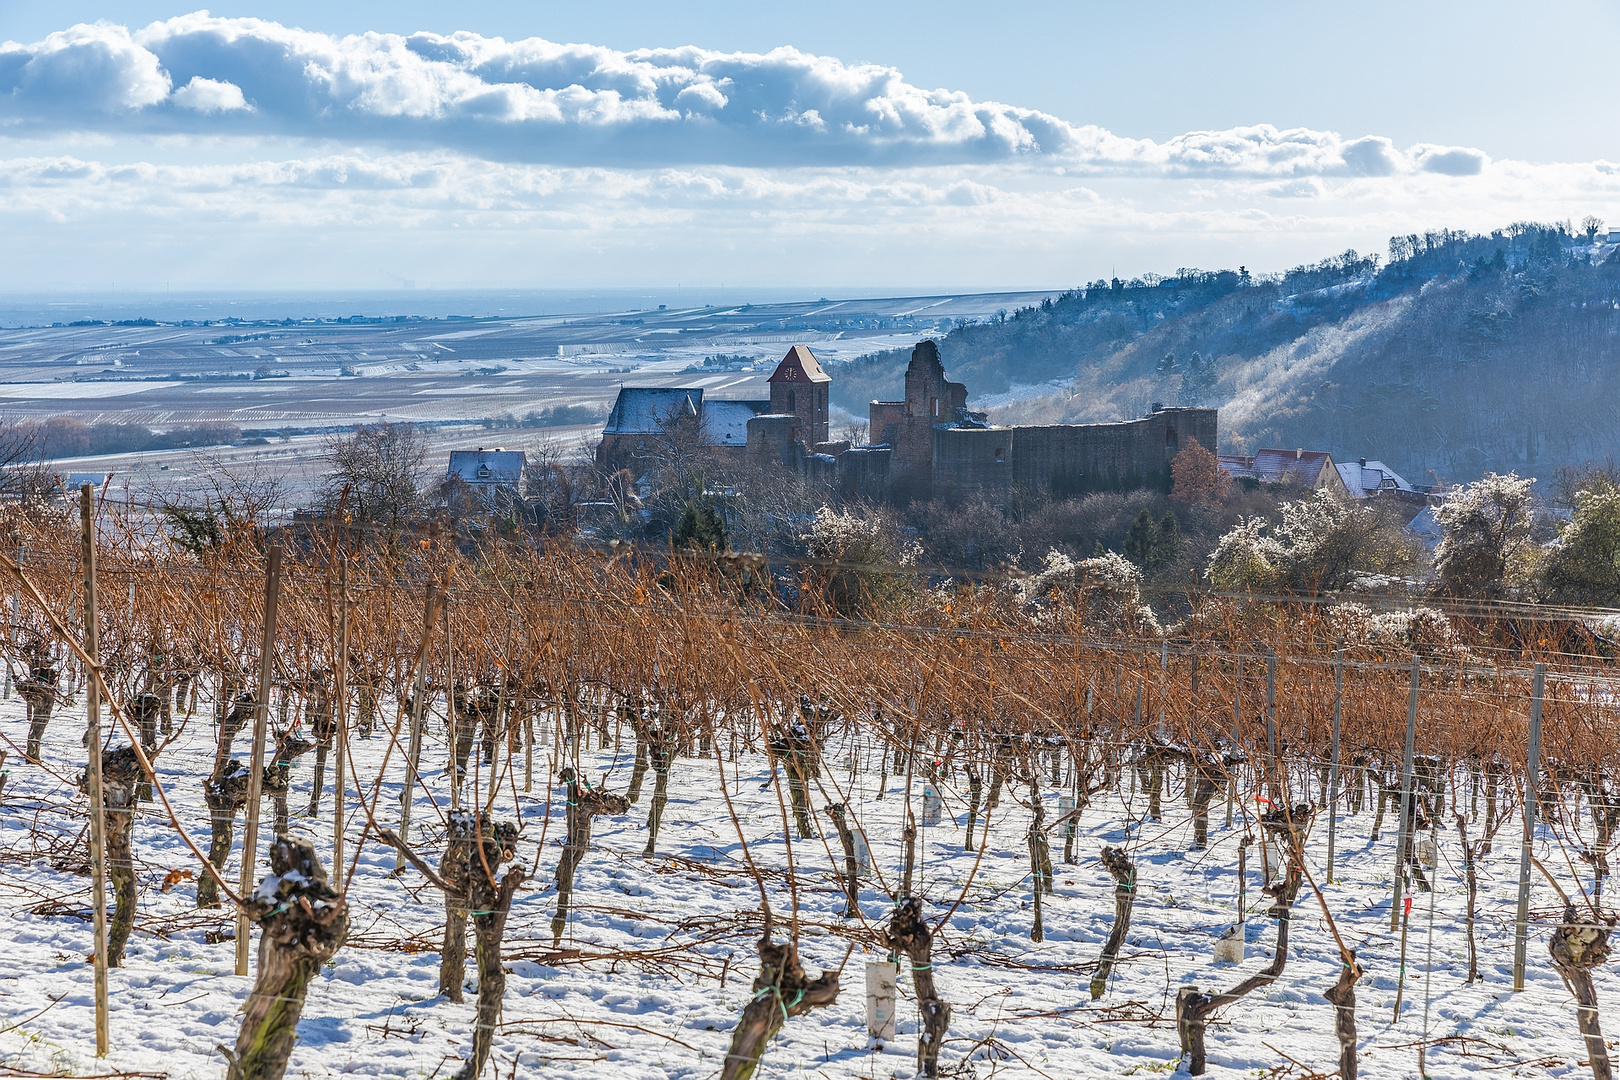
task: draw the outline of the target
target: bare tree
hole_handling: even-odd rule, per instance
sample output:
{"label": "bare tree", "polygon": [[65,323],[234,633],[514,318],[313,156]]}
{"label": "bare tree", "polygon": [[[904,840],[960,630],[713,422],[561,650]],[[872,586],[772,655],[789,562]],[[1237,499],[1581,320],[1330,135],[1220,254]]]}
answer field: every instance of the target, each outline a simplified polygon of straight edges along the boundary
{"label": "bare tree", "polygon": [[43,447],[39,425],[35,423],[22,423],[0,419],[0,495],[31,502],[43,502],[60,493],[60,485],[53,471],[42,459]]}
{"label": "bare tree", "polygon": [[270,512],[285,503],[285,490],[280,478],[257,463],[230,465],[214,457],[200,458],[196,484],[176,491],[151,482],[150,501],[162,516],[171,541],[195,554],[220,549],[235,537],[247,535],[264,523]]}
{"label": "bare tree", "polygon": [[342,505],[348,518],[357,523],[394,530],[412,519],[421,509],[427,441],[420,429],[409,423],[383,423],[358,425],[351,435],[331,437],[324,446],[328,467],[319,487],[319,505],[329,513]]}

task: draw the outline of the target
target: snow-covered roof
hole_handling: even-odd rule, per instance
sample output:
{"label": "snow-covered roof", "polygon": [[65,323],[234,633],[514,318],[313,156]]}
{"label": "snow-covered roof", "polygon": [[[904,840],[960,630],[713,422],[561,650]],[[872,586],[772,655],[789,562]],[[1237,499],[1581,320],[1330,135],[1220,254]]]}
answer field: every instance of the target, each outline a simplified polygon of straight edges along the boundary
{"label": "snow-covered roof", "polygon": [[1332,464],[1330,455],[1324,451],[1289,450],[1268,448],[1256,451],[1251,468],[1257,476],[1264,481],[1273,483],[1291,480],[1310,486],[1317,486],[1325,469]]}
{"label": "snow-covered roof", "polygon": [[1339,464],[1335,466],[1350,496],[1354,498],[1366,497],[1380,490],[1396,490],[1415,493],[1415,489],[1402,477],[1380,461],[1364,459],[1358,462]]}
{"label": "snow-covered roof", "polygon": [[659,432],[670,419],[682,413],[695,416],[701,414],[703,407],[703,390],[699,388],[666,388],[622,387],[603,430],[604,434],[653,434]]}
{"label": "snow-covered roof", "polygon": [[1442,533],[1436,514],[1437,508],[1431,505],[1423,508],[1407,526],[1407,531],[1419,540],[1432,555],[1440,541]]}
{"label": "snow-covered roof", "polygon": [[745,446],[747,442],[747,425],[749,420],[760,413],[763,403],[735,400],[710,399],[702,405],[703,430],[708,441],[714,445],[723,446]]}
{"label": "snow-covered roof", "polygon": [[472,451],[454,451],[450,453],[447,478],[459,478],[471,485],[515,485],[520,482],[526,459],[524,451],[508,451],[498,448],[488,450],[480,448]]}

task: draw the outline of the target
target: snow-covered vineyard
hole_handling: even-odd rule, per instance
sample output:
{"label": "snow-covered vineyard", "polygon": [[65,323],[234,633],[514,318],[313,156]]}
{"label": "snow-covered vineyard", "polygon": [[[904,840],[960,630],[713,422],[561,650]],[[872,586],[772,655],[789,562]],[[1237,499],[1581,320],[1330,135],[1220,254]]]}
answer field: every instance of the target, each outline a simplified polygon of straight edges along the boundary
{"label": "snow-covered vineyard", "polygon": [[[759,1075],[912,1076],[919,1021],[911,978],[898,979],[897,1036],[881,1044],[867,1035],[866,963],[888,959],[880,938],[902,870],[906,775],[880,771],[886,744],[852,741],[829,748],[824,787],[839,787],[869,841],[871,872],[861,877],[859,917],[846,919],[840,842],[825,813],[814,814],[815,838],[785,847],[781,791],[763,754],[676,759],[654,855],[646,855],[651,779],[628,814],[598,817],[559,949],[550,937],[567,805],[563,787],[545,783],[560,750],[550,738],[537,748],[532,792],[498,760],[497,816],[521,824],[516,861],[533,872],[512,903],[503,952],[510,972],[490,1069],[493,1075],[561,1075],[606,1064],[628,1077],[704,1077],[719,1073],[758,966],[759,896],[719,789],[723,783],[772,903],[778,937],[797,932],[808,971],[842,970],[838,1001],[787,1022]],[[952,1013],[940,1064],[945,1074],[1126,1075],[1177,1069],[1176,991],[1187,982],[1218,992],[1268,965],[1276,935],[1257,849],[1250,846],[1244,962],[1216,964],[1217,939],[1238,920],[1238,865],[1244,808],[1226,829],[1224,799],[1214,802],[1208,850],[1190,852],[1194,826],[1177,781],[1165,788],[1159,820],[1149,819],[1146,793],[1108,792],[1081,813],[1069,864],[1064,825],[1053,830],[1053,891],[1040,899],[1043,941],[1031,942],[1036,896],[1030,867],[1028,791],[1007,788],[974,850],[967,847],[969,793],[962,773],[940,778],[937,819],[929,785],[913,773],[910,807],[918,822],[914,890],[936,921],[933,976]],[[0,876],[6,954],[0,1063],[14,1074],[220,1076],[251,981],[233,974],[235,918],[227,908],[197,909],[196,863],[157,805],[140,804],[133,839],[139,904],[124,966],[111,972],[111,1055],[95,1060],[90,928],[80,720],[69,708],[52,719],[41,767],[13,764],[0,813]],[[1469,985],[1461,845],[1453,826],[1440,829],[1436,893],[1416,893],[1406,941],[1406,986],[1399,987],[1401,933],[1389,930],[1396,814],[1375,843],[1371,799],[1336,828],[1336,882],[1325,885],[1326,828],[1319,818],[1304,851],[1343,935],[1367,970],[1357,994],[1363,1074],[1411,1077],[1425,1039],[1431,1076],[1510,1064],[1514,1075],[1583,1073],[1572,999],[1546,958],[1545,939],[1558,913],[1551,890],[1538,883],[1525,992],[1511,993],[1519,844],[1509,839],[1480,860],[1477,929],[1481,981]],[[350,782],[348,846],[360,859],[348,889],[350,937],[311,985],[288,1075],[451,1075],[469,1050],[475,1002],[451,1003],[439,991],[443,898],[384,844],[359,842],[365,819]],[[1306,1075],[1336,1068],[1333,1012],[1320,993],[1336,981],[1340,956],[1308,886],[1296,909],[1285,974],[1209,1024],[1210,1075]],[[209,818],[200,783],[214,764],[213,710],[205,701],[157,759],[157,773],[187,828],[205,837]],[[447,792],[441,701],[426,749],[414,844],[436,865],[445,843]],[[1124,848],[1137,871],[1131,927],[1100,999],[1087,992],[1114,917],[1114,883],[1097,858],[1104,845]],[[291,779],[291,836],[308,838],[331,865],[332,794],[309,816],[311,771],[302,758]],[[620,745],[579,747],[579,761],[596,786],[624,793],[635,762],[619,727]],[[355,774],[375,778],[387,744],[380,728],[370,739],[350,738]],[[4,738],[20,749],[27,733],[21,701],[4,705]],[[396,821],[403,769],[383,783],[377,812]],[[1048,822],[1067,812],[1065,789],[1044,783],[1040,796]],[[1537,845],[1545,864],[1568,873],[1551,833]]]}
{"label": "snow-covered vineyard", "polygon": [[[16,687],[0,705],[9,769],[0,799],[0,891],[7,962],[0,980],[0,1073],[25,1076],[559,1076],[603,1066],[633,1077],[1198,1074],[1220,1076],[1607,1075],[1607,1044],[1576,1029],[1602,1022],[1609,923],[1600,899],[1619,816],[1612,710],[1601,664],[1549,649],[1546,682],[1480,626],[1431,613],[1404,651],[1354,638],[1352,613],[1210,603],[1151,640],[1106,620],[1129,606],[1083,583],[1032,608],[987,589],[940,595],[883,624],[796,618],[761,602],[740,570],[567,555],[468,558],[424,544],[388,561],[305,552],[272,573],[255,550],[221,560],[157,559],[108,542],[97,556],[108,922],[108,1054],[98,1059],[91,815],[83,567],[71,535],[31,537],[10,652]],[[1531,859],[1522,858],[1527,776],[1538,795]]]}

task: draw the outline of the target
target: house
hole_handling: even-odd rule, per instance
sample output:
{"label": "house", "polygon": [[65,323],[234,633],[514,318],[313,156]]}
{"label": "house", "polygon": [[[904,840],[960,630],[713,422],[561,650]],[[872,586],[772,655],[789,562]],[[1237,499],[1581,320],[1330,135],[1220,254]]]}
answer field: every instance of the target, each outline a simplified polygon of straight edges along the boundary
{"label": "house", "polygon": [[522,451],[508,451],[500,447],[485,449],[481,447],[471,451],[451,451],[446,480],[461,480],[478,492],[489,492],[502,487],[518,487],[521,483],[527,455]]}
{"label": "house", "polygon": [[1382,462],[1362,457],[1355,463],[1340,464],[1335,467],[1350,497],[1357,499],[1367,498],[1383,492],[1396,492],[1415,497],[1423,496],[1412,485]]}
{"label": "house", "polygon": [[1328,452],[1300,450],[1262,449],[1252,456],[1232,455],[1218,455],[1218,466],[1234,479],[1250,479],[1269,484],[1286,483],[1317,490],[1330,490],[1348,498],[1351,494]]}
{"label": "house", "polygon": [[1442,539],[1442,531],[1437,514],[1438,507],[1428,504],[1406,525],[1407,532],[1418,540],[1432,557]]}

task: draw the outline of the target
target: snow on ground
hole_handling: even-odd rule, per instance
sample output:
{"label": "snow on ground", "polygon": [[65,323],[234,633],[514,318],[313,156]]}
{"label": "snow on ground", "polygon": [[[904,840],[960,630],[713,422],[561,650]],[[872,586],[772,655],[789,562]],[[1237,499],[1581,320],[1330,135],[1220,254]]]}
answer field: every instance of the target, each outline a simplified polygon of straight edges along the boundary
{"label": "snow on ground", "polygon": [[[1123,828],[1125,812],[1143,813],[1140,797],[1095,804],[1081,819],[1077,865],[1063,865],[1061,831],[1053,838],[1057,894],[1045,899],[1046,941],[1032,944],[1025,811],[1004,795],[973,883],[974,854],[962,852],[965,797],[946,786],[946,819],[923,833],[918,877],[934,919],[961,898],[937,942],[934,971],[954,1013],[941,1064],[955,1076],[1107,1076],[1176,1072],[1175,994],[1183,983],[1224,990],[1267,963],[1274,934],[1252,857],[1247,961],[1240,967],[1212,963],[1214,937],[1235,918],[1237,838],[1214,807],[1210,852],[1190,853],[1184,801],[1167,796],[1164,821]],[[678,760],[656,857],[642,857],[653,776],[627,818],[599,820],[578,880],[565,946],[579,955],[547,957],[564,797],[545,791],[548,748],[537,748],[535,791],[508,783],[498,803],[509,817],[515,793],[525,824],[519,859],[539,870],[515,902],[508,932],[506,1013],[487,1075],[559,1078],[604,1065],[619,1079],[717,1076],[756,968],[758,894],[721,798],[713,759]],[[53,1075],[105,1074],[115,1069],[181,1078],[223,1075],[217,1044],[233,1044],[249,980],[234,975],[229,910],[197,911],[193,882],[160,892],[165,873],[195,864],[158,812],[146,809],[135,826],[141,903],[125,966],[110,973],[112,1054],[95,1060],[83,798],[75,790],[83,709],[52,720],[44,768],[23,764],[14,748],[0,816],[0,1066]],[[1373,845],[1371,810],[1339,819],[1339,882],[1326,890],[1341,929],[1369,970],[1358,991],[1363,1076],[1415,1077],[1417,1044],[1429,1032],[1428,1075],[1442,1077],[1505,1066],[1499,1076],[1578,1076],[1586,1073],[1571,997],[1546,961],[1545,942],[1556,899],[1538,882],[1526,993],[1510,993],[1518,842],[1500,839],[1480,871],[1481,984],[1467,988],[1457,837],[1443,830],[1431,947],[1428,896],[1415,899],[1402,1018],[1393,1022],[1399,938],[1388,931],[1394,822]],[[352,938],[311,986],[288,1076],[449,1077],[469,1048],[474,995],[455,1005],[436,996],[442,900],[413,870],[393,877],[394,853],[367,844],[351,889]],[[1339,960],[1310,889],[1302,892],[1285,976],[1226,1011],[1209,1029],[1209,1076],[1305,1075],[1284,1058],[1327,1074],[1337,1066],[1331,1009],[1319,993],[1334,982]],[[903,1077],[914,1075],[916,1009],[903,978],[899,1038],[879,1049],[866,1035],[863,962],[882,958],[857,947],[847,963],[837,1004],[790,1021],[768,1051],[760,1076]],[[764,759],[748,754],[722,766],[754,859],[765,868],[780,926],[790,915],[781,809]],[[820,838],[794,846],[805,968],[838,967],[849,948],[828,849]],[[884,878],[897,877],[904,778],[889,776],[880,801],[877,771],[850,773],[847,746],[828,753],[831,773],[862,822]],[[1112,919],[1112,884],[1096,858],[1102,844],[1128,844],[1139,868],[1139,895],[1127,944],[1106,996],[1093,1004],[1085,988]],[[210,765],[212,708],[203,708],[159,761],[161,778],[199,844],[208,841],[201,782]],[[425,794],[417,800],[415,845],[436,864],[443,816]],[[581,759],[623,793],[633,752],[592,747]],[[330,858],[331,795],[318,818],[295,816],[292,827]],[[442,735],[435,721],[423,764],[435,800],[445,803]],[[25,740],[21,702],[0,702],[0,734],[17,747]],[[396,754],[378,807],[381,822],[394,823],[402,771]],[[889,912],[890,898],[868,877],[860,898],[874,926]],[[354,742],[360,775],[374,777],[385,741]],[[293,811],[308,803],[311,756],[294,772]],[[1315,828],[1309,847],[1315,874],[1324,876],[1326,827]],[[1546,866],[1567,867],[1560,851],[1542,838]],[[1613,976],[1598,970],[1599,995],[1615,1002]],[[350,837],[358,836],[361,816],[351,796]],[[1057,792],[1047,792],[1049,822],[1057,816]]]}

